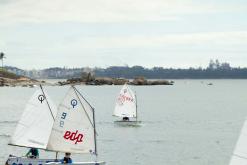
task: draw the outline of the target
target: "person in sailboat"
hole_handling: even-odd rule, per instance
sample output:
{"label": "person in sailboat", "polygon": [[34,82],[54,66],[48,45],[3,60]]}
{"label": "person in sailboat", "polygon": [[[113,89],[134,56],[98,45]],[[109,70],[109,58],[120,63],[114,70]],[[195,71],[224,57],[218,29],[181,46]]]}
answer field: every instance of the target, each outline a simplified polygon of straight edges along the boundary
{"label": "person in sailboat", "polygon": [[129,117],[123,117],[123,121],[129,121]]}
{"label": "person in sailboat", "polygon": [[[14,134],[11,138],[9,145],[28,147],[29,148],[40,148],[46,151],[63,152],[65,151],[70,152],[69,154],[66,154],[64,160],[62,156],[60,162],[57,161],[57,155],[55,159],[46,159],[48,158],[41,159],[37,158],[38,155],[32,154],[33,149],[26,155],[34,155],[37,159],[32,159],[24,157],[9,156],[7,163],[11,165],[43,165],[47,164],[54,165],[66,163],[80,165],[104,165],[105,162],[94,161],[92,162],[75,162],[70,158],[70,154],[71,153],[83,153],[92,154],[91,151],[96,152],[93,154],[97,155],[96,137],[96,133],[94,113],[94,109],[74,86],[70,87],[68,92],[61,103],[60,103],[58,109],[55,105],[41,86],[33,95],[29,101],[17,126]],[[69,122],[73,120],[73,124]],[[66,123],[61,126],[61,123]],[[85,139],[84,134],[87,135]],[[73,104],[78,102],[78,104]]]}
{"label": "person in sailboat", "polygon": [[29,148],[31,149],[27,152],[26,156],[29,158],[38,158],[39,157],[39,153],[38,149],[34,148]]}
{"label": "person in sailboat", "polygon": [[70,157],[71,153],[65,153],[65,158],[64,156],[63,163],[65,164],[72,163],[72,159]]}

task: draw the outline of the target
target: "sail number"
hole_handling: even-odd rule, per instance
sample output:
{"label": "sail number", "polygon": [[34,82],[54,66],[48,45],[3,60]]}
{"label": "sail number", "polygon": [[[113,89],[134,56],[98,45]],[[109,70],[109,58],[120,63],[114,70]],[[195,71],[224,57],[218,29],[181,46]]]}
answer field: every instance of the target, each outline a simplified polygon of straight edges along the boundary
{"label": "sail number", "polygon": [[66,131],[63,137],[64,137],[64,139],[72,141],[76,142],[75,143],[76,145],[79,141],[79,143],[82,142],[83,134],[77,132],[79,131],[77,129],[76,132]]}
{"label": "sail number", "polygon": [[68,113],[63,112],[61,116],[60,123],[60,127],[63,127],[64,126],[64,122],[66,118],[67,114]]}

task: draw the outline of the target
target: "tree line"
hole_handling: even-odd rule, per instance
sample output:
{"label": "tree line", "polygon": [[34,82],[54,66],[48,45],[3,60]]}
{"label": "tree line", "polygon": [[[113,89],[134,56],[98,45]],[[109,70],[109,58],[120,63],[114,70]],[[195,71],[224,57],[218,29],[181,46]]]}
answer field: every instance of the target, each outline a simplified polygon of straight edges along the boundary
{"label": "tree line", "polygon": [[141,66],[127,67],[120,67],[116,66],[114,67],[110,67],[105,69],[95,70],[95,74],[96,76],[105,77],[109,77],[120,78],[120,77],[133,79],[134,78],[138,76],[142,76],[147,78],[150,79],[229,79],[246,79],[247,77],[247,68],[242,68],[220,69],[212,69],[208,68],[204,69],[200,68],[178,69],[168,68],[170,69],[159,67],[155,67],[151,69],[148,69]]}
{"label": "tree line", "polygon": [[231,67],[229,63],[221,63],[217,60],[210,60],[207,68],[200,68],[202,67],[197,68],[179,69],[158,67],[148,68],[141,66],[135,66],[131,67],[127,66],[113,66],[106,68],[87,68],[89,67],[81,68],[61,68],[59,67],[40,70],[22,70],[15,67],[6,67],[7,70],[11,71],[20,75],[24,75],[33,78],[58,78],[62,79],[75,78],[79,78],[85,73],[90,73],[97,77],[125,78],[129,79],[133,79],[137,77],[144,77],[150,79],[247,79],[247,68]]}

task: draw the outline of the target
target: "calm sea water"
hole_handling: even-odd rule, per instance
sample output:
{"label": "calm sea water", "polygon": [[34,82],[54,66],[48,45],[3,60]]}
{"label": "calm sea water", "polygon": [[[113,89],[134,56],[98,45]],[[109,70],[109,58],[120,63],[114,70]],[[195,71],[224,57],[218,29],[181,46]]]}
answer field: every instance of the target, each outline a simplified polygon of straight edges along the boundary
{"label": "calm sea water", "polygon": [[[142,122],[141,127],[122,127],[113,123],[115,119],[112,115],[115,103],[115,99],[120,90],[121,86],[76,86],[80,91],[96,109],[96,117],[97,123],[99,159],[106,161],[108,165],[147,165],[154,164],[161,165],[165,164],[170,165],[227,165],[236,142],[242,125],[244,120],[247,115],[247,80],[176,80],[174,86],[131,86],[131,88],[137,92],[138,101],[139,117]],[[8,142],[22,113],[26,103],[34,92],[36,88],[10,87],[2,87],[0,91],[0,164],[4,163],[9,154],[18,155],[20,156],[25,154],[27,149],[7,145]],[[61,101],[68,87],[48,87],[44,87],[56,104]],[[90,160],[96,158],[86,155],[72,155],[73,160]],[[48,157],[53,158],[55,154],[51,152],[46,152],[42,151],[40,157]],[[214,84],[210,86],[206,84],[210,82]],[[62,158],[63,154],[58,155]]]}

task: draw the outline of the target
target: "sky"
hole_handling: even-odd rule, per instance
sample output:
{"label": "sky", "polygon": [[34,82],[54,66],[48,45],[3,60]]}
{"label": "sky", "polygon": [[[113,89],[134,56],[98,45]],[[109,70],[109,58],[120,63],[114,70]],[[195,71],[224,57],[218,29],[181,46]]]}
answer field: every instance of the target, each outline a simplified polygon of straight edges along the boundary
{"label": "sky", "polygon": [[24,69],[39,69],[51,67],[90,67],[129,66],[140,65],[149,68],[156,66],[171,68],[206,67],[211,59],[219,59],[220,62],[228,62],[234,67],[247,67],[247,0],[89,0],[0,0],[0,52],[4,52],[6,56],[4,60],[4,64],[10,66],[15,66]]}

